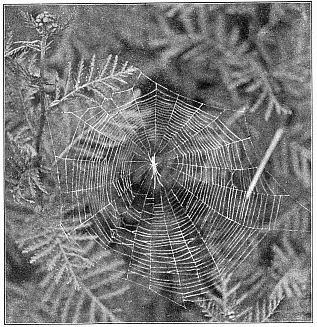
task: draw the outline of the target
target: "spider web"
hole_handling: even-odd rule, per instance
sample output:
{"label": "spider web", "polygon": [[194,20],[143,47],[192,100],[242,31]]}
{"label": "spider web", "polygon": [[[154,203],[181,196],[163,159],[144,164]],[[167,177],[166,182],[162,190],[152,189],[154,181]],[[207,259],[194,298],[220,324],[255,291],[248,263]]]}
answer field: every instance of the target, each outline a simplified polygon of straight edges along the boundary
{"label": "spider web", "polygon": [[[281,205],[288,202],[288,196],[269,173],[263,173],[250,196],[246,198],[246,193],[257,168],[255,154],[243,112],[233,112],[216,103],[208,107],[203,104],[176,94],[147,77],[137,69],[131,86],[111,92],[99,105],[93,102],[86,108],[68,107],[62,113],[74,122],[71,139],[68,145],[55,156],[61,195],[63,213],[72,205],[72,210],[61,224],[70,218],[77,227],[89,224],[88,230],[105,247],[111,247],[126,256],[128,261],[127,278],[182,305],[187,301],[194,301],[203,294],[208,292],[224,273],[229,273],[242,262],[268,231],[278,229],[278,218]],[[228,122],[234,113],[239,117],[233,125],[228,127]],[[138,88],[141,85],[145,85],[141,95]]]}

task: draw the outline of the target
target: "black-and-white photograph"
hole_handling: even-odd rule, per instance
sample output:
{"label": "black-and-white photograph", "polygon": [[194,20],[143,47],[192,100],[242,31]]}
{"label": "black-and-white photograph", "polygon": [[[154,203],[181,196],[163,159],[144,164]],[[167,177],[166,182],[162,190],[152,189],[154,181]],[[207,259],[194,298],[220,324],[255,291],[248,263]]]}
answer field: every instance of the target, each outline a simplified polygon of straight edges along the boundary
{"label": "black-and-white photograph", "polygon": [[235,2],[61,3],[3,4],[3,113],[5,248],[4,316],[7,324],[188,323],[229,323],[312,322],[312,232],[311,228],[312,58],[311,1],[283,2]]}

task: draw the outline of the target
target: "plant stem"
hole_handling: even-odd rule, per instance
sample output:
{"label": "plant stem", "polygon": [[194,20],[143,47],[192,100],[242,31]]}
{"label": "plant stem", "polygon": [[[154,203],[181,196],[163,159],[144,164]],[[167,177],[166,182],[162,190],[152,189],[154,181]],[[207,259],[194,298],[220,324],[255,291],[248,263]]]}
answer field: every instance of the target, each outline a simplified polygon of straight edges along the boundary
{"label": "plant stem", "polygon": [[[40,78],[39,85],[40,105],[41,111],[39,121],[39,127],[36,138],[35,143],[35,149],[37,153],[36,158],[34,162],[34,167],[40,168],[42,161],[42,156],[40,152],[40,149],[42,137],[46,120],[46,114],[45,91],[44,87],[45,79],[45,61],[46,51],[47,37],[49,37],[45,34],[42,35],[41,44],[40,67]],[[43,192],[37,192],[37,201],[40,205],[43,200]]]}
{"label": "plant stem", "polygon": [[41,161],[40,148],[41,140],[45,124],[46,118],[46,114],[45,93],[44,87],[45,79],[45,61],[46,51],[47,35],[45,34],[42,36],[41,43],[40,67],[40,83],[39,88],[40,102],[41,114],[40,112],[39,128],[36,141],[36,146],[35,148],[38,154],[38,156],[37,160],[38,160],[37,164],[40,165]]}

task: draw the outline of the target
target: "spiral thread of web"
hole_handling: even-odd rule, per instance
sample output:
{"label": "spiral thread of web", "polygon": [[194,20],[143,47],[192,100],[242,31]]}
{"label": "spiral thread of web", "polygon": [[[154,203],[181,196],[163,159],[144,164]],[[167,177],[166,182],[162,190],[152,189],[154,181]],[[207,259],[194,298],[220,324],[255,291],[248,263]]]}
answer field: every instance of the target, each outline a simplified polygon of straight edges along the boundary
{"label": "spiral thread of web", "polygon": [[[128,278],[181,304],[208,292],[222,274],[229,272],[246,257],[265,232],[275,229],[281,203],[287,199],[273,178],[262,174],[251,196],[246,199],[246,193],[257,168],[252,157],[253,146],[248,134],[227,127],[222,119],[229,110],[215,105],[212,112],[201,103],[186,98],[163,87],[138,71],[131,87],[114,92],[101,103],[92,105],[84,110],[64,112],[77,122],[71,144],[60,156],[56,156],[62,200],[65,208],[71,204],[74,208],[72,218],[78,227],[89,222],[89,231],[98,237],[98,241],[104,246],[111,246],[128,258]],[[141,80],[146,82],[146,90],[141,94],[137,94],[136,90]]]}

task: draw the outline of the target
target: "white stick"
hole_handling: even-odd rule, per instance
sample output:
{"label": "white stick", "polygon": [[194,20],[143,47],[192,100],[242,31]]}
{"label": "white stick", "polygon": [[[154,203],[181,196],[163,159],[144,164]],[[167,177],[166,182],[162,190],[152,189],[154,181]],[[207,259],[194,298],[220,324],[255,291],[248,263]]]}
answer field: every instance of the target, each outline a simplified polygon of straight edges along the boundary
{"label": "white stick", "polygon": [[284,131],[284,129],[283,128],[279,128],[276,132],[272,140],[270,145],[265,154],[250,184],[246,194],[246,200],[249,198],[259,179],[266,165],[274,150],[281,138]]}

